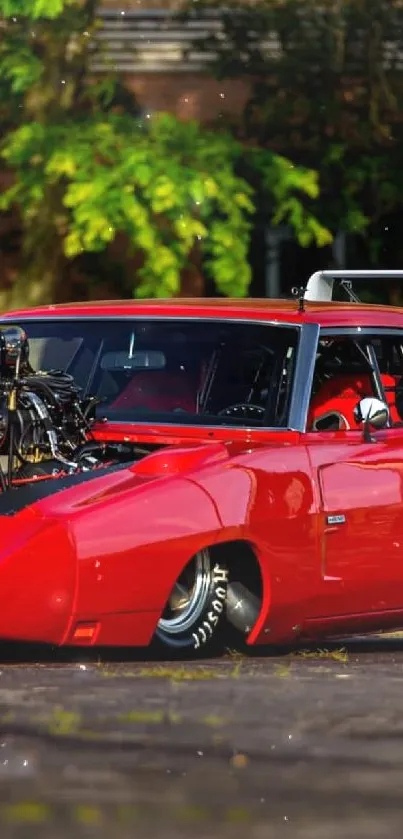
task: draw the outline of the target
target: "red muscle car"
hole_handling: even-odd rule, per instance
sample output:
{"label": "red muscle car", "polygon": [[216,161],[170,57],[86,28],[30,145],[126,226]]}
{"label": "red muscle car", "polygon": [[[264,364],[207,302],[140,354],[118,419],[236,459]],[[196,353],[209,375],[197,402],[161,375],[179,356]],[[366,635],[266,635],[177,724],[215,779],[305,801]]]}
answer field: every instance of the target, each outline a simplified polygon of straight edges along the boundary
{"label": "red muscle car", "polygon": [[[0,637],[62,645],[127,645],[202,650],[232,636],[249,645],[282,644],[403,627],[403,309],[359,303],[350,285],[353,276],[403,276],[403,272],[322,272],[315,273],[293,299],[130,301],[70,304],[12,312],[0,318]],[[335,280],[349,292],[349,302],[334,302],[332,293]]]}

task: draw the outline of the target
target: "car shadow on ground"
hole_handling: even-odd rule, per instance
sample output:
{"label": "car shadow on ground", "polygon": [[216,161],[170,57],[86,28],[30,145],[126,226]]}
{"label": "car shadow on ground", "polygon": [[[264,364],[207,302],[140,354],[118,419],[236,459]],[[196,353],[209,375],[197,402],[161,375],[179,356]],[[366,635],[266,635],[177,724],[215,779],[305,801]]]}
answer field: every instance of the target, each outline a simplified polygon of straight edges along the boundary
{"label": "car shadow on ground", "polygon": [[368,655],[403,652],[403,632],[379,635],[359,636],[346,639],[324,640],[319,643],[313,643],[289,646],[250,647],[246,645],[238,649],[228,647],[195,655],[192,650],[162,651],[151,646],[146,648],[115,647],[111,648],[57,647],[49,645],[7,641],[0,644],[0,665],[13,665],[36,664],[63,665],[83,663],[92,663],[159,662],[178,661],[195,663],[215,660],[218,664],[220,660],[236,656],[241,656],[251,660],[256,659],[284,658],[292,654],[321,654],[325,651],[331,653],[342,649],[350,656],[355,654]]}

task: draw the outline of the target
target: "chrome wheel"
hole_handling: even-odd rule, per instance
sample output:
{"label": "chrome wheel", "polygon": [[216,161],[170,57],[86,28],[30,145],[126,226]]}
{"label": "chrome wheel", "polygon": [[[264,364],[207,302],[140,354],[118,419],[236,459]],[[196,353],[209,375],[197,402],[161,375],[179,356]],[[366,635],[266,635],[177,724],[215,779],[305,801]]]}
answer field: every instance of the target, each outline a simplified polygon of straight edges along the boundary
{"label": "chrome wheel", "polygon": [[209,603],[213,579],[212,565],[209,550],[203,550],[197,554],[185,570],[173,588],[164,614],[158,623],[158,630],[166,636],[174,636],[185,634],[192,631],[199,621]]}

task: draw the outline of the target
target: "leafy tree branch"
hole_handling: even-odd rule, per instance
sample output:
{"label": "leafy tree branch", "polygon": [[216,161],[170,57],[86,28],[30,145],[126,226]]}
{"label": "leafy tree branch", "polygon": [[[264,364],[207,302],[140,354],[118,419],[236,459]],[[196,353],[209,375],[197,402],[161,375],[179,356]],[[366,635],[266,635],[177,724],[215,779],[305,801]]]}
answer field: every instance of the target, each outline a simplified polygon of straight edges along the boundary
{"label": "leafy tree branch", "polygon": [[139,258],[139,267],[131,287],[135,296],[171,296],[180,293],[181,277],[196,253],[200,254],[204,271],[212,278],[220,294],[242,296],[248,292],[251,275],[248,257],[256,198],[255,177],[267,197],[269,218],[293,224],[302,244],[328,242],[330,234],[313,214],[311,204],[319,195],[318,178],[314,168],[296,166],[284,157],[252,147],[247,149],[228,132],[205,129],[195,122],[182,122],[167,113],[146,118],[132,95],[108,71],[96,80],[91,73],[91,60],[98,23],[94,0],[0,0],[0,15],[3,37],[0,44],[0,85],[6,102],[8,125],[1,146],[1,160],[14,181],[0,196],[0,213],[18,207],[23,231],[23,254],[20,274],[7,299],[7,305],[54,301],[65,295],[72,269],[86,253],[104,252],[122,235]]}
{"label": "leafy tree branch", "polygon": [[403,37],[403,9],[400,0],[372,0],[371,4],[356,0],[326,0],[318,5],[317,0],[256,0],[247,4],[236,0],[225,6],[214,0],[199,0],[196,12],[190,3],[184,17],[189,17],[214,10],[222,26],[197,47],[216,54],[216,61],[208,65],[219,80],[241,78],[249,82],[250,94],[241,118],[227,117],[227,123],[233,134],[243,142],[276,151],[300,165],[319,170],[320,193],[315,204],[315,211],[323,225],[335,232],[340,228],[357,234],[365,233],[370,225],[400,208],[403,185],[403,77],[400,54]]}

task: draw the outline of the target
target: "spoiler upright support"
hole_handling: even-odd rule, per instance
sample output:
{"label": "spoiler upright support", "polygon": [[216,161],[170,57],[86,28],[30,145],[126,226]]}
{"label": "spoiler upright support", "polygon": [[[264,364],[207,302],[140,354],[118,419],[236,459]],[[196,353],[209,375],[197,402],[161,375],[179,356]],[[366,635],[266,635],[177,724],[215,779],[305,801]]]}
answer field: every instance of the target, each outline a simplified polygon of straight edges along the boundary
{"label": "spoiler upright support", "polygon": [[355,270],[347,270],[340,269],[336,270],[328,270],[318,271],[312,274],[309,278],[305,289],[304,300],[307,301],[328,302],[332,301],[334,284],[335,280],[339,280],[341,285],[347,290],[351,300],[359,303],[359,298],[353,293],[351,281],[355,279],[399,279],[403,280],[403,270],[363,270],[359,269]]}

